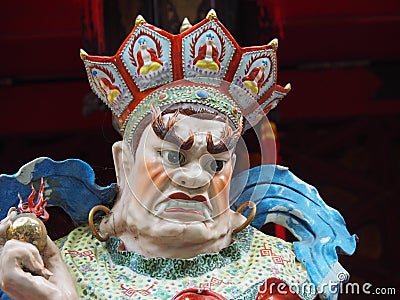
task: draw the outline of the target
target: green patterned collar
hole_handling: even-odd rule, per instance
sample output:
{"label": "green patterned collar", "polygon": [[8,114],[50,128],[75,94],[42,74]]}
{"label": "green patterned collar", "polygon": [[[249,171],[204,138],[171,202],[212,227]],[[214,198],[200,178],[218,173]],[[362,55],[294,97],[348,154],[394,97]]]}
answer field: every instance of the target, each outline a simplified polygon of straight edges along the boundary
{"label": "green patterned collar", "polygon": [[234,236],[234,242],[230,245],[217,253],[201,254],[193,258],[187,259],[165,258],[145,258],[140,254],[130,251],[119,251],[118,248],[122,242],[119,238],[111,237],[107,243],[107,248],[114,263],[125,266],[140,274],[149,276],[158,279],[168,279],[173,280],[188,277],[196,277],[218,268],[221,268],[234,261],[236,261],[249,251],[254,235],[254,229],[248,226]]}

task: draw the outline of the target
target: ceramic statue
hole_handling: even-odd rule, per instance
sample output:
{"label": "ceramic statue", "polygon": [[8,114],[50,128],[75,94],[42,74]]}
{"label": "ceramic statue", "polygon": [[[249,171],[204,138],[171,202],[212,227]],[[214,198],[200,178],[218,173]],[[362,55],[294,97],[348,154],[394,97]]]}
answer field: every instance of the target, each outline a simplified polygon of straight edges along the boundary
{"label": "ceramic statue", "polygon": [[[348,274],[338,261],[337,250],[350,255],[355,251],[356,236],[349,233],[340,213],[324,203],[315,188],[302,181],[286,168],[278,165],[263,165],[235,173],[235,168],[244,158],[236,153],[243,144],[242,133],[261,122],[268,124],[266,114],[290,91],[290,85],[283,87],[277,84],[277,39],[264,46],[240,47],[212,10],[204,20],[192,26],[185,20],[185,29],[174,35],[147,23],[142,16],[137,17],[135,27],[113,57],[92,56],[82,50],[81,54],[92,91],[112,110],[115,124],[123,138],[112,146],[117,182],[104,187],[95,184],[95,174],[89,165],[78,159],[56,161],[43,157],[26,164],[15,175],[0,175],[0,234],[1,238],[0,269],[0,299],[244,299],[334,299],[337,295],[335,288],[348,279]],[[32,240],[22,239],[17,235],[5,237],[7,230],[18,228],[18,217],[27,206],[33,211],[43,212],[46,205],[61,206],[70,216],[77,227],[66,236],[54,242],[47,236],[44,247],[38,249]],[[268,222],[278,223],[291,231],[298,241],[291,243],[258,230]],[[35,204],[32,192],[40,182],[40,197]],[[27,224],[23,230],[31,230]]]}

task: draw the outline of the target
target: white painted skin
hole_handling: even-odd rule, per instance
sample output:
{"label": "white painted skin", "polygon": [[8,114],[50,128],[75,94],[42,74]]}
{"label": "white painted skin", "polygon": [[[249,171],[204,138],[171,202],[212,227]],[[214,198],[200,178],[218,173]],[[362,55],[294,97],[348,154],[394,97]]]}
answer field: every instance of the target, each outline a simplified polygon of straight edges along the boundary
{"label": "white painted skin", "polygon": [[[121,238],[127,250],[132,250],[146,257],[190,258],[202,253],[217,252],[231,243],[232,231],[244,222],[245,218],[229,209],[229,186],[235,161],[235,155],[229,151],[213,155],[207,152],[206,133],[211,132],[215,144],[219,142],[225,123],[220,121],[201,119],[189,116],[178,115],[174,130],[181,139],[185,140],[194,132],[194,145],[188,150],[180,150],[177,145],[160,139],[149,124],[144,131],[134,156],[129,144],[119,141],[112,147],[120,192],[112,211],[112,217],[102,223],[101,229]],[[169,196],[182,193],[192,198],[196,196],[206,201],[201,202],[185,199],[170,199]],[[213,160],[223,161],[223,168],[216,173],[209,169]],[[168,155],[178,156],[177,151],[185,160],[180,163],[171,162]],[[164,118],[165,124],[171,115],[166,114]]]}
{"label": "white painted skin", "polygon": [[[185,162],[178,166],[168,160],[168,153],[178,150],[176,145],[163,141],[156,136],[150,125],[144,131],[134,156],[128,144],[121,141],[114,144],[113,151],[115,166],[120,192],[116,203],[113,208],[111,217],[101,224],[101,229],[121,238],[128,250],[136,251],[146,257],[165,257],[190,258],[202,253],[217,252],[231,244],[232,231],[243,223],[245,218],[229,209],[229,188],[235,157],[233,153],[228,152],[211,155],[206,151],[206,136],[209,131],[214,137],[214,143],[217,143],[225,123],[213,120],[203,120],[191,117],[179,116],[175,128],[176,133],[184,140],[194,131],[196,140],[190,149],[182,153],[185,157]],[[48,237],[46,247],[41,256],[35,246],[26,242],[14,240],[7,241],[0,250],[0,288],[11,298],[15,300],[23,299],[42,300],[64,299],[73,300],[78,298],[73,278],[69,273],[57,246]],[[206,201],[192,203],[193,200],[181,199],[169,200],[168,196],[175,193],[183,193],[191,197],[197,196]],[[11,211],[9,217],[0,222],[0,236],[4,235],[16,213]],[[210,172],[210,161],[213,159],[225,161],[223,167],[219,172]]]}
{"label": "white painted skin", "polygon": [[[55,299],[70,300],[79,299],[72,277],[69,273],[66,266],[63,261],[59,249],[48,236],[46,246],[41,256],[36,247],[29,243],[17,240],[10,240],[5,243],[0,253],[0,287],[11,299],[16,300],[30,299],[35,300],[48,300]],[[0,236],[3,236],[12,223],[12,221],[16,214],[16,211],[10,211],[8,215],[0,224]],[[31,274],[37,274],[35,277]]]}

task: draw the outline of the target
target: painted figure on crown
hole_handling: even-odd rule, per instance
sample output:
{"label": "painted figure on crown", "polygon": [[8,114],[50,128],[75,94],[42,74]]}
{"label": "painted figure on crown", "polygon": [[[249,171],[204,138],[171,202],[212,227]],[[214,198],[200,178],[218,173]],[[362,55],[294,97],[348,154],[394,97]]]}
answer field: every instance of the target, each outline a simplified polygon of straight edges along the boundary
{"label": "painted figure on crown", "polygon": [[[77,228],[55,242],[47,237],[46,245],[41,251],[27,241],[10,238],[6,241],[1,240],[0,265],[1,299],[176,299],[297,299],[332,298],[337,295],[328,288],[342,284],[348,274],[338,261],[337,252],[352,254],[355,249],[356,236],[349,233],[340,213],[324,203],[315,188],[302,181],[286,168],[278,165],[262,165],[251,169],[242,134],[260,121],[269,126],[266,114],[290,91],[290,84],[283,87],[276,83],[276,43],[255,47],[241,48],[211,10],[206,19],[174,36],[147,23],[140,15],[131,33],[113,57],[100,57],[80,52],[92,89],[96,92],[93,69],[111,75],[127,90],[125,100],[117,107],[109,105],[113,112],[114,123],[123,137],[112,148],[117,182],[104,187],[97,185],[92,167],[80,160],[72,159],[59,162],[43,157],[26,164],[15,175],[0,175],[1,218],[0,237],[15,223],[18,201],[13,194],[26,198],[42,178],[41,189],[49,205],[61,206],[72,219]],[[290,230],[299,240],[293,244],[259,231],[268,222],[278,223]],[[152,83],[137,81],[137,71],[150,72],[162,66],[167,74],[175,75]],[[163,64],[154,58],[144,42],[150,35],[156,38],[164,56],[170,59]],[[208,40],[205,49],[196,62],[186,52],[204,32]],[[224,59],[219,61],[213,45],[213,35],[205,32],[212,27],[224,40]],[[193,63],[201,67],[225,69],[209,77],[190,76]],[[135,66],[130,55],[137,40],[141,46],[143,66]],[[248,73],[248,68],[260,61],[260,57],[271,57],[268,76],[262,66]],[[182,56],[172,55],[171,49],[182,49]],[[250,82],[255,94],[245,90]],[[96,93],[107,104],[108,98]],[[239,165],[237,154],[241,153]]]}
{"label": "painted figure on crown", "polygon": [[207,69],[214,71],[218,71],[220,68],[219,53],[218,49],[214,44],[214,34],[210,32],[209,32],[205,35],[206,39],[206,42],[202,45],[200,46],[198,50],[198,54],[195,58],[193,62],[194,65],[200,68]]}
{"label": "painted figure on crown", "polygon": [[247,89],[252,93],[252,94],[257,95],[265,79],[265,72],[267,68],[268,64],[268,60],[262,60],[261,64],[257,67],[253,68],[248,75],[245,76],[242,80]]}
{"label": "painted figure on crown", "polygon": [[95,83],[97,86],[99,90],[103,92],[104,96],[111,105],[117,97],[121,94],[121,91],[118,86],[115,85],[110,82],[110,80],[105,77],[102,77],[98,76],[98,72],[94,69],[92,72]]}
{"label": "painted figure on crown", "polygon": [[163,65],[162,61],[158,58],[156,53],[155,50],[150,47],[148,47],[147,42],[145,37],[142,37],[138,39],[139,46],[139,50],[137,52],[138,69],[137,72],[142,75],[154,71],[158,70]]}

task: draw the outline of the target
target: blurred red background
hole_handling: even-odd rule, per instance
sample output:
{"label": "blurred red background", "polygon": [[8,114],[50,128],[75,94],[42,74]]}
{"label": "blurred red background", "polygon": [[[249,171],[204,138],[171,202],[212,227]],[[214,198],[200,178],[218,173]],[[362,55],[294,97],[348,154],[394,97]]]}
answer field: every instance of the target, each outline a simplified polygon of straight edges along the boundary
{"label": "blurred red background", "polygon": [[[343,258],[343,263],[351,272],[353,281],[368,282],[376,286],[399,286],[400,274],[395,240],[398,236],[398,193],[397,184],[400,147],[399,125],[400,102],[399,83],[400,61],[400,2],[396,0],[381,0],[291,1],[276,1],[282,27],[279,36],[278,62],[279,70],[278,83],[282,85],[291,82],[292,90],[271,117],[277,123],[281,163],[290,167],[299,177],[316,186],[327,203],[342,212],[351,232],[359,235],[360,243],[355,257]],[[91,1],[78,0],[70,1],[3,1],[0,14],[0,93],[1,104],[0,119],[0,173],[14,174],[21,165],[39,156],[48,156],[57,160],[73,157],[88,161],[95,170],[100,184],[108,184],[114,177],[110,146],[120,137],[111,127],[111,114],[102,108],[91,95],[84,68],[79,56],[79,48],[94,47],[84,37],[84,5]],[[179,3],[184,1],[121,1],[104,1],[105,42],[110,53],[133,25],[136,16],[139,12],[149,21],[158,20],[160,28],[163,21],[155,3],[173,3],[179,16]],[[206,7],[215,4],[218,16],[243,46],[260,42],[259,22],[259,0],[230,1],[195,1]],[[131,10],[116,11],[116,3]],[[351,298],[355,295],[342,295],[341,299]],[[114,33],[113,29],[123,31],[120,35]],[[120,24],[113,24],[112,20],[120,20]]]}

